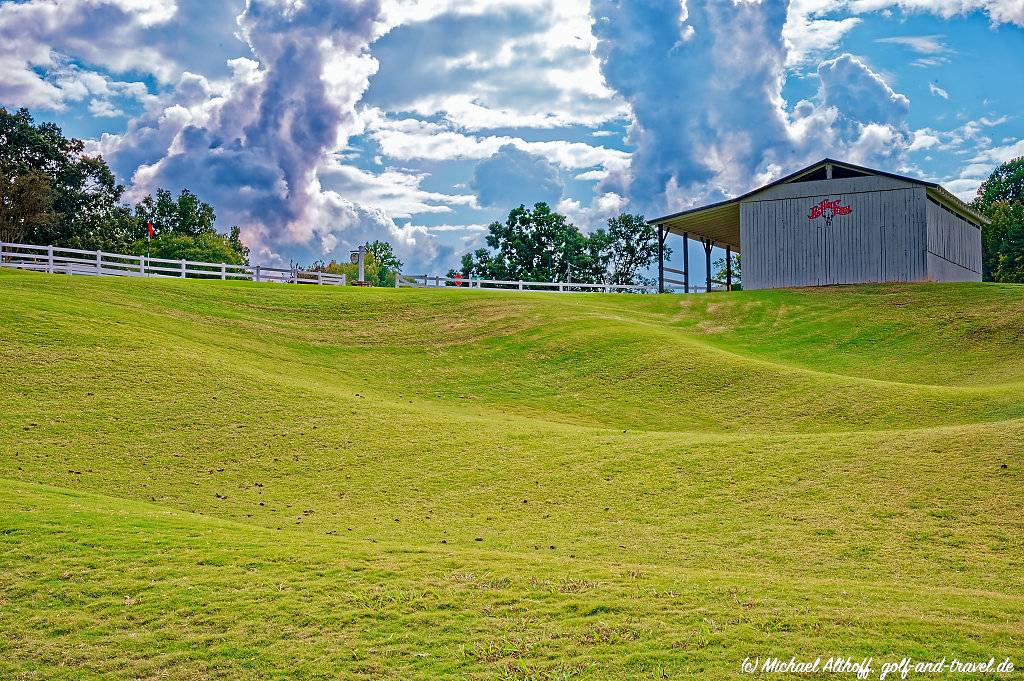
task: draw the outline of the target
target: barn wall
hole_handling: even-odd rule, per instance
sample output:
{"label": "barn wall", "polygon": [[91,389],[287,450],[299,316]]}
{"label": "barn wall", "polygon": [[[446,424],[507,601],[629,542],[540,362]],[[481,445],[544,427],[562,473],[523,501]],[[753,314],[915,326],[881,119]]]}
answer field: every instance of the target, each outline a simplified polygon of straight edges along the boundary
{"label": "barn wall", "polygon": [[981,281],[982,253],[981,230],[930,199],[927,203],[927,254],[929,278],[935,281]]}
{"label": "barn wall", "polygon": [[[928,279],[927,248],[926,192],[924,188],[884,177],[869,177],[786,184],[754,196],[741,204],[741,234],[744,288],[750,289],[889,281],[920,281]],[[836,216],[830,228],[823,218],[809,219],[811,208],[825,199],[836,200],[853,209],[849,215]]]}

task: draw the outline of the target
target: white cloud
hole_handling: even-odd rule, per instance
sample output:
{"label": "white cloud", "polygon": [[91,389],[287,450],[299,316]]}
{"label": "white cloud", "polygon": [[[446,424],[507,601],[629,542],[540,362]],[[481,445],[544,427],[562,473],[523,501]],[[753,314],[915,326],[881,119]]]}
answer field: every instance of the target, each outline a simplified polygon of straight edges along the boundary
{"label": "white cloud", "polygon": [[531,142],[513,136],[478,136],[449,130],[439,125],[414,119],[392,119],[382,116],[379,111],[366,110],[363,118],[367,133],[379,144],[383,155],[399,161],[416,160],[478,160],[493,156],[502,146],[511,145],[520,150],[544,156],[565,169],[582,169],[600,166],[605,169],[621,169],[628,165],[629,153],[622,151],[584,143],[559,140]]}
{"label": "white cloud", "polygon": [[947,100],[949,99],[949,93],[945,90],[933,83],[929,83],[929,89],[932,94]]}
{"label": "white cloud", "polygon": [[426,175],[422,173],[410,173],[389,167],[378,175],[335,160],[320,167],[317,172],[318,177],[325,188],[348,198],[357,204],[383,210],[393,219],[410,217],[415,214],[432,213],[450,213],[454,205],[475,206],[475,196],[426,191],[420,186]]}
{"label": "white cloud", "polygon": [[107,117],[120,117],[125,115],[123,111],[114,107],[110,100],[94,99],[89,102],[88,109],[91,114],[100,118]]}
{"label": "white cloud", "polygon": [[940,54],[949,51],[949,48],[944,44],[942,35],[929,35],[927,36],[898,36],[876,39],[877,43],[897,44],[907,47],[916,53],[929,55]]}

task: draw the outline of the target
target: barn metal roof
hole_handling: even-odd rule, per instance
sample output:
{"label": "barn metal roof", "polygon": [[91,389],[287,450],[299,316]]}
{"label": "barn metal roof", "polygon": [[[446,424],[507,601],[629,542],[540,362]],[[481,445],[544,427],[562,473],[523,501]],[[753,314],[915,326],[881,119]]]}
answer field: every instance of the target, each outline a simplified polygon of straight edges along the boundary
{"label": "barn metal roof", "polygon": [[864,174],[887,177],[926,187],[929,197],[976,226],[987,223],[987,219],[939,184],[826,158],[818,162],[735,198],[675,213],[648,221],[652,225],[660,226],[675,234],[687,233],[694,238],[710,240],[717,246],[729,246],[736,251],[740,251],[740,204],[751,197],[773,187],[795,181],[828,165],[844,168]]}

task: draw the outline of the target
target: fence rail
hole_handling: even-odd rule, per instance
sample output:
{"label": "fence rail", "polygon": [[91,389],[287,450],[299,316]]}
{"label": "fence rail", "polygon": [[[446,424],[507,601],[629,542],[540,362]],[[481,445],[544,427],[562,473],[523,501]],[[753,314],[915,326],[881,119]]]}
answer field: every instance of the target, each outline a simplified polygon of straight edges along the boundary
{"label": "fence rail", "polygon": [[268,267],[259,265],[240,265],[184,260],[177,260],[59,247],[0,242],[0,267],[5,267],[73,275],[106,276],[133,276],[137,277],[238,279],[265,282],[329,285],[346,285],[346,276],[314,271]]}
{"label": "fence rail", "polygon": [[[486,288],[490,290],[535,291],[543,290],[567,293],[588,291],[630,293],[656,293],[657,286],[635,285],[593,284],[570,282],[548,282],[497,280],[468,277],[464,278],[456,278],[437,275],[396,273],[395,287],[432,288],[459,287],[473,289]],[[690,285],[690,293],[702,293],[707,291],[706,287]],[[712,290],[719,290],[713,285]]]}

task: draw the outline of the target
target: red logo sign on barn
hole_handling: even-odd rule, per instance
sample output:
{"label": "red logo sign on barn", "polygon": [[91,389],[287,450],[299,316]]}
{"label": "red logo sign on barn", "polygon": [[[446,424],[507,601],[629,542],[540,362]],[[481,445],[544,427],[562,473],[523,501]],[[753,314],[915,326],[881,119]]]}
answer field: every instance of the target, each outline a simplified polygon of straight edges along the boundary
{"label": "red logo sign on barn", "polygon": [[833,201],[826,199],[815,205],[811,209],[808,219],[813,220],[820,218],[824,219],[826,226],[831,227],[834,217],[839,216],[848,215],[852,213],[852,206],[841,206],[841,200],[837,200]]}

